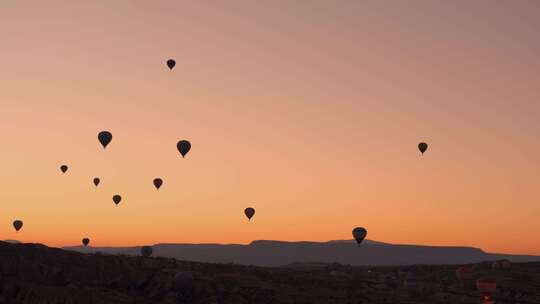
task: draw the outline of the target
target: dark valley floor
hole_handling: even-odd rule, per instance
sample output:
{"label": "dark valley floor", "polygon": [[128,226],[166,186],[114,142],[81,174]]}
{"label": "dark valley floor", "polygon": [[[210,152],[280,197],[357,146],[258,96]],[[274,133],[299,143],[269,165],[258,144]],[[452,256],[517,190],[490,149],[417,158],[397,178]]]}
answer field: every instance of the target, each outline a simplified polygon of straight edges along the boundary
{"label": "dark valley floor", "polygon": [[[481,296],[471,281],[464,285],[456,278],[456,265],[441,265],[397,267],[355,267],[337,264],[298,264],[285,267],[268,268],[236,265],[187,262],[166,258],[145,258],[137,256],[94,254],[85,254],[34,244],[12,244],[0,241],[0,304],[23,303],[81,303],[170,303],[217,304],[221,303],[242,304],[289,303],[293,304],[312,303],[349,303],[353,304],[368,303],[482,303]],[[540,303],[540,263],[514,263],[510,269],[493,269],[490,262],[474,264],[474,279],[484,276],[494,277],[497,282],[497,290],[494,296],[496,303]],[[399,278],[405,273],[411,275],[405,282]]]}

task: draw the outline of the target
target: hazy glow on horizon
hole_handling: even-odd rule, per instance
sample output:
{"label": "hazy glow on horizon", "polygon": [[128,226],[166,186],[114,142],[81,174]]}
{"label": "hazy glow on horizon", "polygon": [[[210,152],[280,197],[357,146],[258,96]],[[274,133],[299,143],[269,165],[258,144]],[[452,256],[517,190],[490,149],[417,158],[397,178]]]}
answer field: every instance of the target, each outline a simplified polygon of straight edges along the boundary
{"label": "hazy glow on horizon", "polygon": [[[119,0],[115,1],[53,1],[0,1],[0,135],[2,139],[0,186],[0,238],[43,243],[55,246],[79,244],[83,237],[89,237],[92,245],[135,245],[165,242],[193,242],[246,243],[256,239],[299,240],[351,239],[351,228],[361,225],[368,229],[368,239],[394,243],[477,246],[491,252],[540,254],[540,38],[540,1],[318,1],[259,1],[237,0],[224,2]],[[115,138],[104,151],[95,137],[100,130],[110,130]],[[190,139],[193,148],[183,160],[175,149],[177,140]],[[243,210],[250,205],[258,211],[250,223],[244,216]],[[13,219],[22,219],[25,225],[17,234],[11,225]],[[431,145],[423,157],[416,147],[421,140]],[[158,192],[151,183],[156,176],[165,181]],[[176,68],[170,72],[164,62],[170,58],[176,59]],[[111,198],[118,192],[124,198],[116,207]],[[71,168],[64,176],[58,167],[65,163]],[[95,175],[102,179],[98,189],[91,183]]]}

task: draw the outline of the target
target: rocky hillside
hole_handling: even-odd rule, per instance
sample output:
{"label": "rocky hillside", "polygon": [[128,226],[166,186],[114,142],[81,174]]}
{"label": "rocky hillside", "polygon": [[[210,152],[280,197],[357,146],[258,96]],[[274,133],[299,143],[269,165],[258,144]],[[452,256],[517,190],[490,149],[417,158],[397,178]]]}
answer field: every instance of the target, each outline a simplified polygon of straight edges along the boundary
{"label": "rocky hillside", "polygon": [[[336,264],[296,264],[289,267],[269,268],[223,264],[185,262],[169,258],[145,258],[138,256],[106,255],[102,254],[85,254],[33,244],[13,244],[0,241],[0,304],[23,303],[72,303],[76,304],[95,303],[191,303],[195,304],[244,303],[264,304],[269,303],[329,303],[481,303],[479,293],[471,286],[464,288],[456,279],[454,266],[410,266],[405,269],[394,267],[355,267]],[[489,275],[495,277],[498,283],[498,290],[495,296],[499,303],[540,303],[540,263],[513,264],[510,270],[496,270],[491,268],[491,263],[475,264],[474,277]],[[398,280],[398,271],[413,273],[417,280],[403,284]]]}

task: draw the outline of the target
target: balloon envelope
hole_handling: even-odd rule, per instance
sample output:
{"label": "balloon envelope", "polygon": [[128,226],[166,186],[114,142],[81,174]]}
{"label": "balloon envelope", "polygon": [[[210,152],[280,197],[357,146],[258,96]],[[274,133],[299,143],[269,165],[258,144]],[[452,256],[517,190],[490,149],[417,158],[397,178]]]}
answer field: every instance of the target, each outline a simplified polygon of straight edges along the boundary
{"label": "balloon envelope", "polygon": [[422,142],[418,144],[418,148],[422,154],[428,149],[428,144],[423,142]]}
{"label": "balloon envelope", "polygon": [[255,213],[255,209],[250,207],[246,208],[244,212],[246,216],[248,219],[249,220],[253,217]]}
{"label": "balloon envelope", "polygon": [[14,227],[16,231],[18,231],[22,228],[23,224],[24,223],[20,220],[15,220],[13,223],[13,227]]}
{"label": "balloon envelope", "polygon": [[96,177],[96,178],[93,179],[93,182],[95,186],[98,186],[100,182],[100,179]]}
{"label": "balloon envelope", "polygon": [[360,244],[364,240],[367,235],[367,231],[365,228],[361,227],[357,227],[353,229],[352,234],[357,243]]}
{"label": "balloon envelope", "polygon": [[61,173],[65,173],[68,169],[68,166],[66,165],[62,165],[60,168],[60,170],[63,172]]}
{"label": "balloon envelope", "polygon": [[477,288],[482,294],[490,294],[495,292],[496,290],[496,281],[494,278],[486,277],[481,277],[483,278],[479,278],[476,282]]}
{"label": "balloon envelope", "polygon": [[459,281],[463,283],[468,282],[466,281],[472,280],[473,276],[473,270],[471,266],[469,265],[464,265],[459,267],[458,267],[456,271],[456,275]]}
{"label": "balloon envelope", "polygon": [[170,70],[171,70],[175,67],[176,63],[175,60],[171,59],[168,59],[166,63]]}
{"label": "balloon envelope", "polygon": [[160,178],[155,178],[153,181],[153,183],[157,190],[158,189],[162,186],[163,183],[163,180]]}
{"label": "balloon envelope", "polygon": [[153,251],[151,246],[143,246],[141,249],[141,255],[145,257],[150,257],[152,253],[152,251]]}
{"label": "balloon envelope", "polygon": [[98,135],[98,139],[100,143],[101,143],[104,148],[112,141],[112,134],[108,131],[101,131]]}
{"label": "balloon envelope", "polygon": [[114,195],[113,198],[113,202],[117,205],[119,204],[122,199],[122,197],[121,196],[117,194],[118,195]]}
{"label": "balloon envelope", "polygon": [[82,242],[85,247],[88,246],[88,245],[90,241],[88,238],[84,238],[83,237]]}
{"label": "balloon envelope", "polygon": [[184,156],[190,151],[191,147],[191,145],[189,141],[185,140],[182,140],[177,143],[177,148],[180,153],[181,153],[182,157],[186,157]]}

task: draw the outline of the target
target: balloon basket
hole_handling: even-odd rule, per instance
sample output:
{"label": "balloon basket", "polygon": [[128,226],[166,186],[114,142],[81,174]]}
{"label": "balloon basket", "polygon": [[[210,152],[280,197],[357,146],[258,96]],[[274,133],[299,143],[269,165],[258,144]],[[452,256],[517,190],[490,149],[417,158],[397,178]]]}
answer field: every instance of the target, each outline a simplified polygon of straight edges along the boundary
{"label": "balloon basket", "polygon": [[485,294],[483,295],[482,296],[483,302],[481,303],[486,304],[494,304],[495,302],[492,296],[490,295]]}

